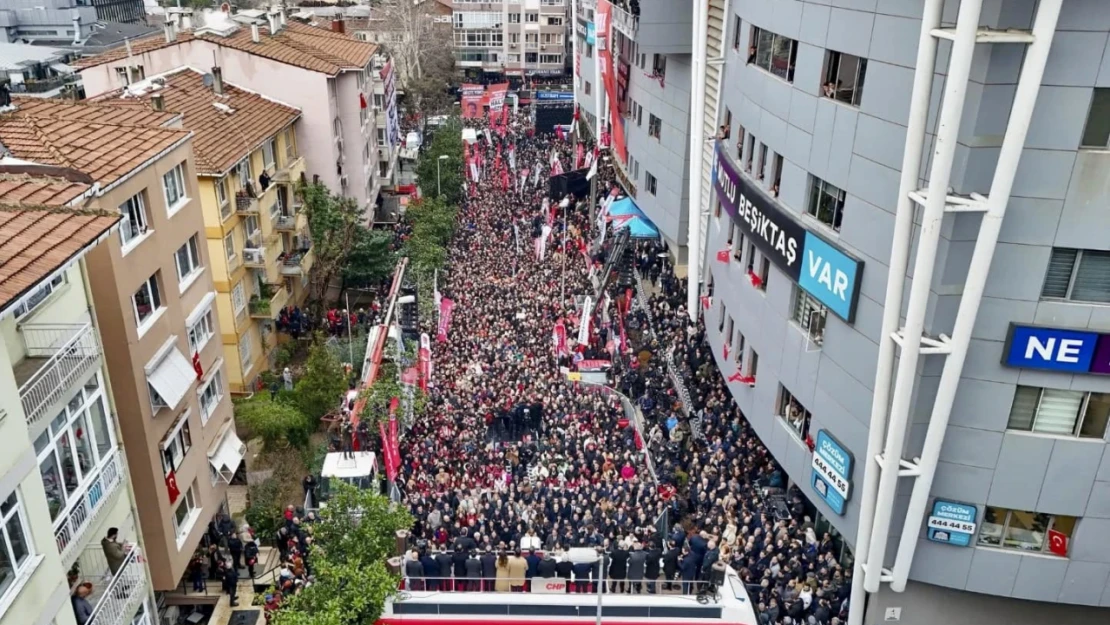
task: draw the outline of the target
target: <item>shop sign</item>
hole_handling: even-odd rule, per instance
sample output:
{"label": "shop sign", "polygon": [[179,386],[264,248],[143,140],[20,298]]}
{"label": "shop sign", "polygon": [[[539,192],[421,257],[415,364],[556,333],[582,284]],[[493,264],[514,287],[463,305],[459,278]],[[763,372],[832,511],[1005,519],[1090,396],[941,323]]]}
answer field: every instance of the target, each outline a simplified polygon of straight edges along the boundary
{"label": "shop sign", "polygon": [[1009,367],[1035,369],[1063,372],[1110,375],[1110,335],[1086,330],[1052,328],[1033,325],[1011,323],[1003,356],[1002,364]]}
{"label": "shop sign", "polygon": [[843,515],[851,493],[851,476],[854,460],[852,454],[831,435],[823,429],[818,432],[811,465],[812,469],[811,485],[820,498],[838,515]]}
{"label": "shop sign", "polygon": [[861,282],[863,263],[804,227],[740,173],[718,143],[711,178],[719,201],[731,218],[769,259],[801,287],[834,313],[849,323],[853,321]]}
{"label": "shop sign", "polygon": [[542,100],[549,101],[553,100],[558,101],[574,101],[574,91],[550,90],[546,90],[544,91],[536,91],[535,94],[537,100]]}
{"label": "shop sign", "polygon": [[927,522],[928,531],[927,536],[930,541],[964,547],[969,546],[972,538],[976,532],[977,507],[972,505],[938,499],[934,501],[931,514]]}

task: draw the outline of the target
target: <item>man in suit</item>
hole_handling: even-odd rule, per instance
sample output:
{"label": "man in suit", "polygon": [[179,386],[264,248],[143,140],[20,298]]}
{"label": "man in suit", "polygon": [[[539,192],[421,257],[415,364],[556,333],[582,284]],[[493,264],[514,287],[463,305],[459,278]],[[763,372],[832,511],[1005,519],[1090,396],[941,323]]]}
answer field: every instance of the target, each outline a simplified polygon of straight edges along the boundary
{"label": "man in suit", "polygon": [[488,592],[493,591],[494,583],[496,576],[496,562],[497,558],[491,550],[487,549],[480,558],[482,571],[483,586],[483,590]]}
{"label": "man in suit", "polygon": [[609,592],[620,593],[627,592],[628,563],[630,556],[628,550],[624,548],[623,544],[618,543],[610,555],[608,575],[609,580]]}
{"label": "man in suit", "polygon": [[529,550],[528,554],[525,558],[527,565],[527,570],[526,577],[529,581],[527,585],[530,585],[530,580],[534,577],[538,577],[539,566],[542,560],[540,556],[536,554],[535,550]]}
{"label": "man in suit", "polygon": [[470,551],[466,562],[467,584],[468,590],[476,592],[481,589],[481,580],[482,568],[478,553],[475,551]]}
{"label": "man in suit", "polygon": [[548,552],[540,562],[539,561],[536,577],[546,579],[555,578],[557,575],[557,566],[556,562]]}
{"label": "man in suit", "polygon": [[647,591],[650,594],[655,594],[659,576],[660,576],[660,563],[662,556],[662,551],[657,547],[653,546],[646,551],[645,575]]}
{"label": "man in suit", "polygon": [[695,554],[690,550],[685,549],[679,563],[679,567],[682,579],[682,594],[686,595],[691,594],[692,586],[698,575],[700,562],[700,557]]}
{"label": "man in suit", "polygon": [[663,575],[664,577],[663,590],[671,590],[678,571],[679,563],[681,552],[679,548],[674,540],[670,540],[668,549],[663,558]]}
{"label": "man in suit", "polygon": [[405,559],[404,568],[405,576],[408,580],[408,588],[415,591],[419,591],[424,590],[424,577],[425,573],[420,560],[419,554],[416,550],[412,550]]}
{"label": "man in suit", "polygon": [[579,561],[572,564],[572,570],[574,577],[574,591],[577,593],[585,593],[590,591],[590,584],[591,574],[593,570],[593,563]]}
{"label": "man in suit", "polygon": [[426,550],[420,558],[420,562],[423,568],[426,589],[432,591],[436,591],[440,589],[440,581],[441,573],[439,564],[434,556]]}
{"label": "man in suit", "polygon": [[643,583],[646,571],[646,559],[647,555],[641,544],[637,543],[634,547],[629,556],[628,577],[631,593],[638,594],[643,592]]}
{"label": "man in suit", "polygon": [[467,576],[467,569],[466,565],[467,559],[467,551],[454,551],[451,555],[452,566],[453,570],[453,576],[455,580],[456,591],[468,591]]}
{"label": "man in suit", "polygon": [[708,549],[703,559],[702,563],[700,579],[708,581],[711,577],[712,565],[719,560],[720,552],[715,541],[711,539],[707,545]]}
{"label": "man in suit", "polygon": [[440,585],[442,590],[449,591],[454,590],[454,582],[452,578],[453,563],[451,554],[447,553],[446,545],[441,545],[440,552],[434,557],[439,566],[440,574],[442,578]]}

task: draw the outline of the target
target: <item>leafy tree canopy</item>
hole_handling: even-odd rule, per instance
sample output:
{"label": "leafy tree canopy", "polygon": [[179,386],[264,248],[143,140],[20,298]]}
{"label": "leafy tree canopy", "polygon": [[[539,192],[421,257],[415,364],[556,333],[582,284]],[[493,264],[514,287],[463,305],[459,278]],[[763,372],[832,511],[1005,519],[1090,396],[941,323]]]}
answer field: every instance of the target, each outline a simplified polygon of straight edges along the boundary
{"label": "leafy tree canopy", "polygon": [[315,422],[332,410],[337,407],[343,395],[348,389],[348,379],[341,363],[322,341],[318,341],[310,350],[304,374],[297,382],[294,389],[294,397],[301,411]]}
{"label": "leafy tree canopy", "polygon": [[296,447],[302,447],[308,444],[309,435],[313,428],[314,420],[310,420],[302,410],[282,396],[273,399],[269,392],[259,392],[249,399],[236,400],[235,405],[235,413],[236,423],[247,430],[252,437],[257,436],[261,438],[266,449],[272,450],[282,446],[285,441]]}

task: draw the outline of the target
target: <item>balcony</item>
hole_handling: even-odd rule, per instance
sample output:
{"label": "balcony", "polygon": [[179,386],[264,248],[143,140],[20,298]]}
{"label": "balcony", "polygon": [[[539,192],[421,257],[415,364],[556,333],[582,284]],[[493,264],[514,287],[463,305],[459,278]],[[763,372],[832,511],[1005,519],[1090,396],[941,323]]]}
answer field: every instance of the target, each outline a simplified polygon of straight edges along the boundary
{"label": "balcony", "polygon": [[259,212],[259,200],[247,191],[238,191],[235,197],[235,205],[236,213],[242,216],[251,215],[257,215]]}
{"label": "balcony", "polygon": [[638,18],[620,6],[616,2],[612,4],[611,15],[612,27],[619,31],[632,41],[636,40],[638,25]]}
{"label": "balcony", "polygon": [[13,366],[13,372],[20,391],[20,397],[28,425],[33,426],[48,414],[50,407],[60,398],[66,396],[64,390],[84,380],[100,364],[101,348],[98,337],[91,323],[79,324],[24,324],[18,330],[22,334],[27,356]]}
{"label": "balcony", "polygon": [[272,222],[273,229],[280,232],[292,232],[297,229],[299,212],[296,208],[285,213],[279,214]]}
{"label": "balcony", "polygon": [[308,272],[311,267],[313,258],[313,253],[310,247],[295,251],[286,253],[282,256],[282,266],[281,273],[285,276],[300,276]]}
{"label": "balcony", "polygon": [[89,484],[85,493],[69,511],[55,523],[55,538],[58,549],[64,563],[68,563],[76,553],[84,535],[94,522],[105,510],[112,494],[118,489],[123,479],[123,470],[119,452],[114,449],[101,467],[99,473]]}
{"label": "balcony", "polygon": [[305,166],[305,161],[303,156],[298,156],[291,159],[287,157],[283,167],[275,171],[271,179],[273,183],[278,183],[291,184],[297,182],[304,172]]}
{"label": "balcony", "polygon": [[142,554],[137,546],[133,546],[118,571],[113,576],[100,545],[87,547],[76,560],[77,579],[70,578],[73,589],[84,583],[90,583],[93,589],[87,600],[93,605],[93,613],[85,625],[128,625],[141,604],[147,596],[149,583],[143,563]]}
{"label": "balcony", "polygon": [[261,319],[272,319],[286,304],[289,298],[289,294],[282,284],[266,284],[269,293],[264,292],[249,299],[249,313],[252,318]]}

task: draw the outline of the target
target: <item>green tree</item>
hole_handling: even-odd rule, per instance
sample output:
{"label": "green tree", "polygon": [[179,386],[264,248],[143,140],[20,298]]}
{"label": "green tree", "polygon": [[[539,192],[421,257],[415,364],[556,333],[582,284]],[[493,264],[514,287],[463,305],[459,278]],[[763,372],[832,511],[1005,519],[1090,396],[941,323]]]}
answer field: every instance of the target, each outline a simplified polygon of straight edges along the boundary
{"label": "green tree", "polygon": [[348,390],[348,380],[341,363],[322,341],[317,341],[310,350],[304,373],[294,387],[295,400],[301,411],[314,423],[338,406],[344,393]]}
{"label": "green tree", "polygon": [[[457,117],[437,129],[431,142],[427,145],[417,161],[416,173],[424,197],[442,195],[449,206],[456,206],[462,203],[464,192],[462,186],[464,179],[463,141],[461,136],[462,124]],[[441,162],[439,156],[448,157]],[[437,174],[439,183],[437,186]]]}
{"label": "green tree", "polygon": [[357,228],[351,248],[347,255],[347,262],[343,265],[341,274],[344,288],[365,288],[376,284],[384,278],[390,275],[396,262],[396,256],[391,247],[393,238],[390,232]]}
{"label": "green tree", "polygon": [[250,437],[260,437],[266,450],[278,449],[286,441],[294,447],[302,447],[306,446],[314,424],[302,410],[282,397],[272,398],[268,392],[261,392],[248,399],[237,400],[234,407],[236,423],[247,431]]}

